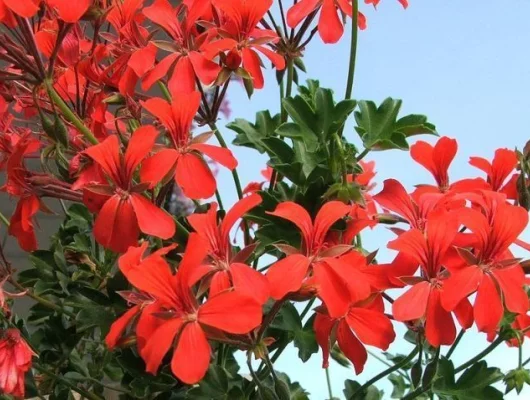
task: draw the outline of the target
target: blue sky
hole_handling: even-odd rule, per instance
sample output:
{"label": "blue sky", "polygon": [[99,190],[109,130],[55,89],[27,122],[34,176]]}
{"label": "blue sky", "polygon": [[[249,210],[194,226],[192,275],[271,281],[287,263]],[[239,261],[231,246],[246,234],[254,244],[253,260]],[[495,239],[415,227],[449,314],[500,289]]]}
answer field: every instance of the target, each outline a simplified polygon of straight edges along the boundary
{"label": "blue sky", "polygon": [[[368,29],[359,34],[358,58],[353,98],[379,101],[389,96],[403,100],[403,112],[426,114],[440,134],[456,138],[461,148],[451,169],[451,179],[456,179],[478,173],[467,163],[469,157],[477,154],[490,159],[497,147],[522,147],[530,137],[530,59],[528,48],[530,41],[530,2],[526,0],[513,0],[503,3],[491,0],[431,0],[427,1],[411,0],[409,8],[405,12],[396,0],[382,0],[377,10],[362,4],[361,9],[368,18]],[[305,61],[309,78],[320,80],[321,86],[332,88],[338,97],[344,93],[349,52],[349,26],[342,41],[335,45],[323,45],[317,36],[306,50]],[[429,174],[412,161],[406,152],[393,151],[368,156],[377,161],[378,183],[389,177],[397,178],[409,188],[418,183],[432,182]],[[327,399],[324,371],[320,368],[321,354],[316,355],[306,364],[301,364],[294,350],[284,353],[278,363],[278,369],[286,371],[317,399]],[[250,102],[242,89],[235,85],[228,91],[234,117],[253,120],[255,112],[264,109],[279,111],[278,91],[273,74],[268,73],[265,89],[256,93]],[[361,377],[355,377],[353,370],[330,364],[335,397],[342,397],[343,380],[350,378],[365,381],[386,367],[376,360],[370,358]],[[254,152],[236,147],[235,153],[240,163],[239,171],[243,184],[256,179],[267,160]],[[484,336],[477,333],[473,328],[465,337],[453,358],[456,364],[463,362],[486,345]],[[487,359],[505,371],[517,366],[517,351],[502,346]],[[226,204],[233,203],[236,199],[230,175],[221,171],[218,182]],[[365,240],[366,246],[374,250],[392,236],[380,229]],[[407,352],[409,348],[400,345],[398,341],[390,348],[391,352]],[[360,143],[350,127],[345,133],[350,140]],[[233,132],[222,129],[227,142],[233,140]],[[526,389],[520,398],[530,398],[530,390]],[[530,344],[525,346],[525,357],[530,356]],[[389,398],[388,385],[385,398]]]}

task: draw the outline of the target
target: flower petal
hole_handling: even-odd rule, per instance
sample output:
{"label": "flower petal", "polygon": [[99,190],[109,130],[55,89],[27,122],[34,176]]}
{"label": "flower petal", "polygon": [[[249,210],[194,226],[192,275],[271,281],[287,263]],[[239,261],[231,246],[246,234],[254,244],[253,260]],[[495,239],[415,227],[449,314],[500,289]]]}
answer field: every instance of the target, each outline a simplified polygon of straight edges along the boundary
{"label": "flower petal", "polygon": [[175,223],[172,216],[165,211],[156,206],[140,194],[135,193],[130,196],[130,200],[137,218],[139,228],[143,233],[161,238],[162,239],[168,239],[174,236],[175,232]]}
{"label": "flower petal", "polygon": [[184,383],[189,384],[194,384],[200,381],[206,374],[210,361],[211,349],[204,332],[197,321],[186,324],[181,333],[172,358],[171,365],[171,370],[176,377]]}
{"label": "flower petal", "polygon": [[181,188],[185,196],[186,196],[192,199],[206,199],[211,197],[214,195],[216,188],[216,181],[208,165],[198,154],[192,153],[185,153],[180,156],[177,162],[175,177],[176,182]]}
{"label": "flower petal", "polygon": [[299,290],[306,275],[307,274],[310,263],[309,259],[303,255],[299,254],[293,254],[277,262],[270,267],[266,274],[271,290],[271,297],[277,300],[282,298],[289,293]]}

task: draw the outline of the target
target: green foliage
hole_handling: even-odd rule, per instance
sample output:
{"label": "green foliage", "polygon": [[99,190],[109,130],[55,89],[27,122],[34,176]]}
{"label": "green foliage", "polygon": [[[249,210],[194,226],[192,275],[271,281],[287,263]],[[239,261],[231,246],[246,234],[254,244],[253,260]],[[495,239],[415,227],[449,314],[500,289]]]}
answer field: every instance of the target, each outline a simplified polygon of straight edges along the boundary
{"label": "green foliage", "polygon": [[358,392],[362,385],[353,380],[347,379],[344,383],[345,387],[343,391],[345,397],[349,400],[382,400],[383,398],[384,392],[379,390],[375,386],[371,385],[363,391]]}

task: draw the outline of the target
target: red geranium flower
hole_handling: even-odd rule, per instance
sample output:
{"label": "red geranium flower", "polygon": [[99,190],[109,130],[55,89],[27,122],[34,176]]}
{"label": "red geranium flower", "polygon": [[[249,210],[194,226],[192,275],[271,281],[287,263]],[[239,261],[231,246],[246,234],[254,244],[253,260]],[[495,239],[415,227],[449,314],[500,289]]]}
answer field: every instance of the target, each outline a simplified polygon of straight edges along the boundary
{"label": "red geranium flower", "polygon": [[[106,140],[85,150],[85,154],[94,160],[101,168],[109,179],[109,184],[101,183],[84,186],[84,201],[89,210],[98,213],[94,226],[94,235],[97,241],[106,247],[116,252],[125,252],[129,247],[136,244],[140,231],[144,233],[164,239],[168,239],[175,234],[175,225],[171,216],[161,209],[157,207],[141,194],[149,184],[134,184],[133,176],[136,169],[152,150],[158,133],[153,126],[144,126],[137,129],[130,140],[125,154],[121,155],[119,140],[116,135],[109,136]],[[162,177],[169,172],[174,162],[165,162],[159,160],[156,167]],[[150,168],[143,165],[144,170]]]}
{"label": "red geranium flower", "polygon": [[253,80],[253,88],[260,89],[264,87],[264,81],[261,62],[257,52],[261,53],[270,60],[278,70],[283,70],[286,66],[284,57],[276,53],[266,46],[266,44],[276,43],[279,39],[276,33],[270,30],[257,28],[258,23],[272,6],[272,0],[213,0],[214,5],[224,13],[225,20],[219,28],[218,32],[222,39],[209,43],[206,47],[210,58],[217,56],[219,52],[228,51],[226,64],[229,69],[236,70],[242,62],[243,68],[249,73]]}
{"label": "red geranium flower", "polygon": [[[143,308],[135,329],[138,341],[139,353],[146,363],[146,371],[155,374],[169,348],[174,347],[171,363],[171,370],[178,379],[187,384],[194,384],[201,380],[206,373],[210,362],[211,350],[205,329],[222,331],[231,334],[246,334],[260,324],[262,317],[261,305],[252,298],[235,291],[224,291],[202,303],[195,298],[188,284],[192,271],[200,266],[207,254],[208,247],[196,233],[192,233],[176,275],[172,274],[170,266],[160,257],[148,257],[136,266],[121,268],[129,282],[137,289],[148,294],[155,300]],[[138,255],[138,248],[132,248],[128,250]],[[123,320],[115,322],[123,326]]]}
{"label": "red geranium flower", "polygon": [[371,345],[386,351],[395,338],[395,333],[391,321],[385,316],[383,304],[379,297],[371,298],[362,302],[358,301],[354,293],[351,302],[346,312],[338,318],[331,318],[324,306],[317,309],[316,317],[313,325],[317,341],[323,352],[323,368],[328,368],[330,350],[336,340],[343,353],[353,364],[356,374],[361,373],[367,360],[367,351],[363,344]]}
{"label": "red geranium flower", "polygon": [[175,180],[187,197],[194,199],[208,198],[214,195],[216,188],[216,181],[209,167],[202,157],[203,153],[220,164],[232,170],[237,167],[237,162],[230,150],[204,143],[209,138],[210,134],[200,135],[192,139],[190,132],[191,126],[200,104],[200,95],[197,91],[187,94],[182,93],[177,95],[171,104],[159,98],[150,99],[143,103],[144,108],[158,118],[167,130],[168,136],[173,146],[178,151],[170,150],[162,150],[146,161],[145,166],[141,172],[142,180],[158,182],[163,178],[166,172],[157,169],[158,162],[171,161],[176,164]]}
{"label": "red geranium flower", "polygon": [[0,342],[0,392],[3,394],[12,395],[19,398],[25,398],[25,373],[30,370],[32,358],[35,354],[29,346],[21,336],[20,332],[16,329],[7,329],[2,335]]}
{"label": "red geranium flower", "polygon": [[517,199],[517,187],[516,185],[518,174],[514,174],[512,175],[518,163],[518,159],[516,154],[514,151],[507,149],[497,149],[493,160],[491,163],[487,160],[481,157],[471,157],[469,163],[473,166],[483,171],[487,174],[487,183],[492,190],[506,194],[509,199]]}
{"label": "red geranium flower", "polygon": [[[445,281],[444,265],[458,230],[458,222],[455,217],[445,211],[430,216],[426,223],[425,233],[415,228],[403,233],[388,245],[389,248],[402,252],[411,257],[416,266],[421,265],[421,276],[407,276],[397,277],[402,281],[413,286],[394,302],[392,307],[394,318],[399,321],[411,321],[425,319],[426,338],[432,346],[448,345],[454,342],[456,335],[456,330],[452,315],[442,307],[441,296],[445,289]],[[462,298],[454,310],[462,328],[469,328],[473,322],[471,305],[467,299]]]}
{"label": "red geranium flower", "polygon": [[270,293],[268,281],[263,275],[244,263],[255,245],[245,249],[234,255],[229,237],[230,231],[238,220],[250,210],[260,204],[262,200],[258,194],[251,194],[238,202],[229,210],[220,225],[217,224],[217,204],[213,203],[206,214],[194,214],[188,217],[188,221],[193,228],[205,241],[208,246],[208,253],[209,259],[192,273],[190,284],[193,284],[208,274],[211,278],[210,285],[210,297],[231,287],[252,297],[264,304]]}
{"label": "red geranium flower", "polygon": [[443,305],[446,310],[454,310],[462,299],[477,291],[477,295],[474,305],[474,316],[478,329],[483,332],[494,332],[503,316],[503,301],[509,311],[520,314],[525,314],[529,306],[528,297],[524,289],[525,275],[521,267],[508,249],[513,244],[526,227],[528,223],[528,214],[525,209],[508,204],[503,201],[494,202],[488,218],[477,209],[469,209],[461,210],[459,217],[462,224],[472,232],[474,237],[472,251],[464,250],[460,252],[463,256],[461,265],[450,268],[451,275],[446,281],[442,297]]}

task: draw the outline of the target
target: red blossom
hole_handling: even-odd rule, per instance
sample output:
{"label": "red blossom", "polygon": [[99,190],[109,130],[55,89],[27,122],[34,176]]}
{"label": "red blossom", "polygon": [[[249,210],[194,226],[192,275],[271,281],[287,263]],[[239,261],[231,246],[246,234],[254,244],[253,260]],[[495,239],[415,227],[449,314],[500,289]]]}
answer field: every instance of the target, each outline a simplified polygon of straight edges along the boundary
{"label": "red blossom", "polygon": [[4,331],[0,339],[0,389],[1,393],[14,396],[21,399],[25,398],[25,374],[30,370],[32,358],[35,354],[29,346],[21,336],[20,332],[16,329],[9,329]]}

